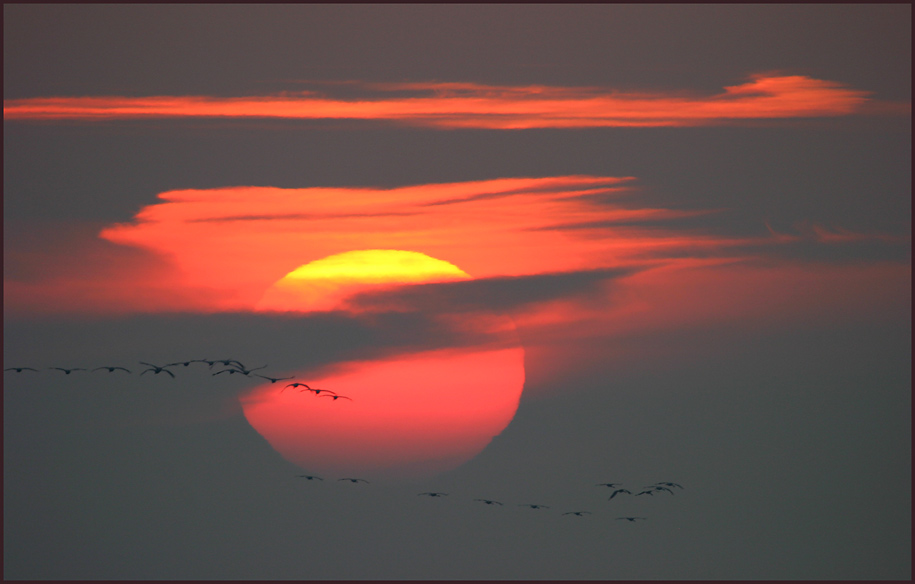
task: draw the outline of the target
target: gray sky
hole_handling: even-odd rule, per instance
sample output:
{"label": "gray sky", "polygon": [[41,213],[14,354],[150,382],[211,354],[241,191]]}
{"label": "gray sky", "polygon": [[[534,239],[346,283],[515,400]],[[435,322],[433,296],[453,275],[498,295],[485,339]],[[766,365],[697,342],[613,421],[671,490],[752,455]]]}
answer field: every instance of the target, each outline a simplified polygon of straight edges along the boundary
{"label": "gray sky", "polygon": [[[4,577],[12,579],[911,579],[911,117],[899,105],[911,102],[911,8],[907,5],[444,5],[405,6],[361,5],[6,5],[4,9],[4,109],[33,98],[188,96],[249,97],[309,90],[341,100],[414,95],[408,83],[476,85],[432,91],[508,99],[517,88],[592,88],[589,96],[645,96],[719,104],[717,96],[757,75],[827,82],[821,101],[843,89],[866,93],[865,105],[846,113],[717,119],[694,125],[498,128],[446,128],[391,119],[157,117],[104,119],[10,119],[4,121],[4,367],[33,366],[41,372],[4,372]],[[253,386],[249,378],[212,375],[204,364],[172,367],[177,376],[139,375],[140,363],[233,357],[271,372],[320,372],[335,364],[484,342],[487,335],[454,324],[474,321],[484,310],[513,317],[525,353],[523,394],[512,422],[469,462],[431,478],[357,484],[296,478],[308,471],[284,459],[244,418],[237,398]],[[256,221],[239,220],[192,247],[169,247],[167,233],[189,233],[207,223],[142,223],[142,209],[183,214],[183,202],[158,199],[159,193],[196,188],[219,204],[229,187],[342,188],[337,208],[302,205],[296,213],[358,214],[372,202],[347,203],[362,187],[380,202],[403,186],[484,183],[456,224],[475,226],[461,242],[427,248],[480,278],[365,294],[354,301],[372,313],[263,314],[230,303],[272,275],[274,255],[233,270],[237,258],[219,247],[231,234],[256,234]],[[520,199],[487,191],[498,178],[632,177],[624,190],[577,196],[569,206],[541,212],[550,194],[535,186]],[[376,213],[372,229],[464,207],[431,199]],[[659,481],[678,482],[684,489],[608,500],[607,481],[636,489]],[[383,249],[392,245],[345,217],[333,233]],[[326,255],[321,240],[296,239],[292,267]],[[52,371],[48,367],[96,367],[124,364],[132,374]],[[140,244],[130,246],[98,236],[117,223]],[[524,245],[484,247],[508,232]],[[207,269],[218,276],[209,289],[192,275]],[[424,491],[447,491],[447,498],[417,497]],[[241,284],[247,270],[265,274]],[[661,240],[659,248],[629,247]],[[266,208],[266,194],[249,208]]]}

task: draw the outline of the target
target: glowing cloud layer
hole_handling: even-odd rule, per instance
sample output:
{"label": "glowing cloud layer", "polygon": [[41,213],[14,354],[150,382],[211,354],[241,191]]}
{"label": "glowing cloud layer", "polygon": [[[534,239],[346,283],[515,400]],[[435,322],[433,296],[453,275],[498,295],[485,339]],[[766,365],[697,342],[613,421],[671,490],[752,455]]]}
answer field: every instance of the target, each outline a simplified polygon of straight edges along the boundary
{"label": "glowing cloud layer", "polygon": [[[359,86],[377,93],[355,99],[340,99],[307,92],[241,97],[183,96],[122,97],[114,96],[82,97],[42,97],[4,101],[5,120],[101,120],[155,118],[257,118],[382,120],[425,127],[507,129],[548,128],[691,126],[723,123],[737,120],[837,116],[861,113],[870,93],[848,88],[838,83],[797,75],[754,75],[744,84],[726,87],[717,95],[693,95],[682,92],[621,92],[603,88],[572,88],[541,86],[514,87],[456,83],[363,84]],[[406,97],[388,95],[392,91],[417,94]]]}
{"label": "glowing cloud layer", "polygon": [[161,203],[144,207],[132,222],[103,229],[100,237],[115,243],[143,248],[170,259],[177,268],[174,285],[182,290],[208,290],[211,310],[251,310],[269,286],[303,264],[348,251],[384,248],[419,252],[461,267],[476,278],[538,274],[620,266],[643,260],[646,254],[677,248],[716,247],[728,243],[718,239],[622,225],[628,221],[654,221],[691,214],[661,209],[627,209],[609,202],[632,179],[612,177],[569,176],[542,178],[510,178],[473,182],[421,185],[388,189],[366,188],[315,188],[293,189],[258,187],[171,191],[160,194]]}

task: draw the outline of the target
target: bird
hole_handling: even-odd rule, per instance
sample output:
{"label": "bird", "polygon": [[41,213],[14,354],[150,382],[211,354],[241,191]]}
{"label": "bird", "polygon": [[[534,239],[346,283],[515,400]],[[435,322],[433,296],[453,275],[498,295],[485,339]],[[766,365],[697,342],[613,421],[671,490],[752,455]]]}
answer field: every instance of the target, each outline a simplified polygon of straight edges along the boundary
{"label": "bird", "polygon": [[[320,397],[329,397],[336,401],[336,400],[341,398],[353,401],[352,399],[346,396],[326,394],[327,395],[319,396]],[[326,391],[328,390],[324,390],[322,391]]]}
{"label": "bird", "polygon": [[341,478],[337,480],[340,481],[349,481],[353,483],[363,482],[368,484],[370,482],[366,480],[359,478]]}
{"label": "bird", "polygon": [[166,369],[167,365],[165,366],[159,366],[144,362],[140,362],[141,364],[149,366],[150,368],[143,371],[140,375],[144,374],[147,372],[151,371],[155,374],[158,374],[164,372],[169,374],[173,379],[175,376],[170,370]]}
{"label": "bird", "polygon": [[602,483],[594,486],[605,486],[609,488],[613,488],[618,486],[622,483]]}
{"label": "bird", "polygon": [[274,383],[278,381],[283,380],[293,379],[295,377],[293,376],[281,378],[274,378],[257,374],[254,375],[268,380],[272,383]]}
{"label": "bird", "polygon": [[123,367],[115,366],[104,366],[93,369],[92,371],[104,370],[108,370],[109,374],[110,373],[116,370],[123,370],[127,372],[128,374],[131,371]]}
{"label": "bird", "polygon": [[643,517],[618,517],[617,520],[627,520],[631,522],[635,522],[638,519],[647,520],[647,518]]}
{"label": "bird", "polygon": [[549,506],[542,505],[536,504],[519,504],[519,506],[530,507],[528,508],[535,509],[540,509],[549,508]]}
{"label": "bird", "polygon": [[[309,388],[305,390],[300,390],[300,392],[303,391],[311,391],[315,393],[316,395],[320,395],[323,392],[334,395],[337,395],[333,391],[325,389],[317,388]],[[349,399],[351,398],[346,398]]]}
{"label": "bird", "polygon": [[167,364],[166,367],[171,366],[184,365],[182,366],[188,367],[191,362],[195,362],[188,360],[190,361],[185,361]]}
{"label": "bird", "polygon": [[682,489],[684,488],[680,485],[676,483],[670,482],[658,482],[657,485],[664,485],[670,487],[676,487]]}
{"label": "bird", "polygon": [[51,367],[48,369],[54,369],[62,371],[67,375],[68,375],[73,371],[86,371],[86,369],[82,368],[74,368],[68,369],[57,367]]}
{"label": "bird", "polygon": [[500,502],[492,500],[482,499],[474,499],[474,501],[479,501],[485,503],[483,504],[492,505],[498,505],[502,506],[503,504]]}
{"label": "bird", "polygon": [[237,373],[241,373],[243,372],[236,370],[238,369],[225,369],[223,370],[222,370],[212,374],[214,376],[223,373],[227,373],[227,372],[231,375]]}
{"label": "bird", "polygon": [[648,495],[653,496],[653,491],[647,490],[645,491],[643,491],[635,495],[635,496],[639,496],[647,494]]}
{"label": "bird", "polygon": [[310,481],[315,480],[319,480],[323,481],[323,478],[319,477],[320,476],[304,475],[297,475],[298,478],[305,478],[305,479]]}
{"label": "bird", "polygon": [[435,497],[448,496],[448,493],[432,492],[423,492],[425,493],[420,493],[416,496],[424,496]]}
{"label": "bird", "polygon": [[254,371],[262,369],[267,367],[267,365],[250,369],[246,369],[243,367],[239,365],[236,370],[236,371],[245,375],[248,376]]}
{"label": "bird", "polygon": [[648,487],[643,487],[647,489],[649,488],[653,489],[655,491],[666,491],[672,494],[673,496],[674,492],[672,490],[666,487],[660,486],[652,486]]}
{"label": "bird", "polygon": [[[290,387],[296,387],[303,386],[307,389],[311,389],[307,384],[298,382],[294,382],[286,385],[281,392]],[[304,390],[299,390],[302,391]]]}
{"label": "bird", "polygon": [[571,515],[582,516],[585,514],[591,514],[591,512],[585,511],[577,511],[573,512],[567,512],[562,514],[565,515]]}
{"label": "bird", "polygon": [[612,499],[613,498],[617,495],[621,493],[630,494],[631,496],[632,492],[626,489],[618,489],[612,493],[608,500]]}
{"label": "bird", "polygon": [[39,372],[35,369],[30,367],[12,367],[4,369],[4,371],[15,371],[18,373],[20,373],[24,371],[30,371]]}

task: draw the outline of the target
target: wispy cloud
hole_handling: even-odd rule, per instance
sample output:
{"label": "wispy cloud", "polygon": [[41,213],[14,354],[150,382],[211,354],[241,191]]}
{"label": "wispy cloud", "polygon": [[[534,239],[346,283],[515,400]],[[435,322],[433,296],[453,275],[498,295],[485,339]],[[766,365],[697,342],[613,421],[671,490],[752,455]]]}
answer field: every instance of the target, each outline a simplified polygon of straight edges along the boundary
{"label": "wispy cloud", "polygon": [[[160,118],[246,118],[379,120],[432,128],[474,128],[497,129],[690,126],[727,123],[745,120],[833,116],[879,112],[868,92],[849,88],[839,83],[798,75],[753,75],[744,83],[725,87],[719,94],[703,95],[687,92],[626,92],[597,87],[493,86],[469,83],[429,83],[353,84],[366,94],[356,97],[338,98],[310,91],[241,97],[193,96],[124,97],[120,96],[40,97],[4,101],[5,120],[102,120]],[[899,112],[899,107],[883,110]]]}

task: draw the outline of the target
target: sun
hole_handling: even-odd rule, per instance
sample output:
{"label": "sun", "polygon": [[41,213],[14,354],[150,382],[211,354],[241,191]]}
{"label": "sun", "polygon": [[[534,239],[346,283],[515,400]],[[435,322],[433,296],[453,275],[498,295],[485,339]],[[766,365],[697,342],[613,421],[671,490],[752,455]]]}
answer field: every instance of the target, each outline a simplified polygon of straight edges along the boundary
{"label": "sun", "polygon": [[306,264],[290,272],[268,289],[254,309],[264,311],[319,311],[340,309],[346,305],[346,298],[361,291],[395,285],[442,282],[466,279],[471,279],[470,275],[448,262],[414,251],[379,249],[350,251],[326,257]]}
{"label": "sun", "polygon": [[[355,476],[376,480],[399,481],[426,477],[450,470],[472,459],[513,420],[524,386],[524,353],[510,319],[501,315],[482,313],[462,316],[462,326],[477,326],[493,332],[487,345],[402,353],[375,360],[338,363],[324,370],[285,371],[313,389],[327,389],[316,393],[302,387],[267,383],[253,388],[240,398],[245,418],[285,459],[309,471],[332,477]],[[412,251],[371,249],[346,252],[310,262],[290,272],[267,290],[257,306],[262,311],[302,312],[352,309],[347,300],[354,294],[406,285],[472,279],[454,264]]]}

